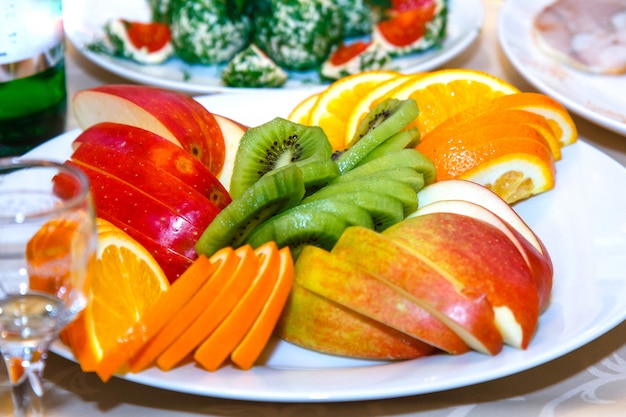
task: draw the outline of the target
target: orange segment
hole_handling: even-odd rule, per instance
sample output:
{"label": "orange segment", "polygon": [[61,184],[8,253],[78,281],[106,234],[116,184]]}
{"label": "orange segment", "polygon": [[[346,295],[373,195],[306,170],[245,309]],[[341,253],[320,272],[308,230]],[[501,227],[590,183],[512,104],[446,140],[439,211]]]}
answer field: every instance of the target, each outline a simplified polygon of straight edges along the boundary
{"label": "orange segment", "polygon": [[227,316],[252,283],[259,266],[258,259],[249,245],[237,248],[236,252],[241,259],[235,270],[230,276],[228,280],[215,297],[203,299],[205,307],[203,311],[167,349],[160,354],[156,361],[159,368],[165,371],[172,369],[191,354],[193,350],[208,337]]}
{"label": "orange segment", "polygon": [[524,110],[502,108],[496,108],[490,111],[480,112],[476,112],[471,109],[458,113],[442,122],[421,139],[421,141],[434,140],[441,141],[456,135],[480,130],[489,125],[511,125],[514,130],[517,125],[524,125],[533,128],[546,142],[549,146],[555,160],[561,160],[561,147],[558,139],[554,134],[551,126],[545,118],[535,113]]}
{"label": "orange segment", "polygon": [[479,71],[464,69],[445,69],[424,74],[420,74],[411,78],[388,93],[388,97],[403,99],[414,98],[420,108],[420,114],[412,125],[417,127],[423,136],[429,132],[436,126],[451,116],[459,112],[481,103],[499,96],[518,93],[519,89],[497,77]]}
{"label": "orange segment", "polygon": [[102,381],[106,382],[113,374],[121,369],[144,345],[148,341],[168,323],[172,318],[176,317],[176,313],[188,304],[190,299],[198,292],[213,273],[229,259],[235,257],[233,248],[224,248],[213,255],[210,259],[204,256],[199,256],[183,274],[174,282],[170,288],[126,333],[124,337],[119,339],[117,344],[97,366],[95,370]]}
{"label": "orange segment", "polygon": [[252,283],[230,313],[207,338],[199,345],[194,354],[194,360],[209,371],[215,371],[228,357],[232,351],[247,333],[267,301],[277,280],[280,266],[280,256],[275,242],[271,241],[258,247],[254,252],[259,261],[259,268]]}
{"label": "orange segment", "polygon": [[97,227],[98,233],[98,248],[93,270],[88,285],[88,304],[81,316],[67,329],[66,338],[84,370],[95,370],[98,363],[107,357],[124,335],[169,288],[169,282],[161,269],[149,252],[123,231],[99,219]]}
{"label": "orange segment", "polygon": [[366,93],[379,84],[399,76],[397,72],[385,70],[374,70],[360,73],[342,78],[332,84],[320,94],[310,113],[309,124],[321,127],[329,138],[334,150],[341,150],[345,148],[345,130],[347,121],[354,106]]}
{"label": "orange segment", "polygon": [[[167,349],[205,310],[210,302],[220,293],[240,263],[240,252],[236,252],[230,248],[225,248],[212,255],[210,259],[212,263],[216,263],[217,267],[197,291],[190,294],[190,298],[179,308],[173,311],[168,315],[164,314],[166,322],[128,361],[131,372],[141,371],[154,363],[159,355]],[[159,315],[160,311],[154,311],[154,315]]]}
{"label": "orange segment", "polygon": [[279,250],[280,266],[278,273],[278,278],[269,298],[250,329],[244,337],[231,353],[231,359],[234,364],[245,370],[250,369],[261,354],[272,334],[286,303],[292,287],[294,270],[293,259],[289,247],[284,247]]}

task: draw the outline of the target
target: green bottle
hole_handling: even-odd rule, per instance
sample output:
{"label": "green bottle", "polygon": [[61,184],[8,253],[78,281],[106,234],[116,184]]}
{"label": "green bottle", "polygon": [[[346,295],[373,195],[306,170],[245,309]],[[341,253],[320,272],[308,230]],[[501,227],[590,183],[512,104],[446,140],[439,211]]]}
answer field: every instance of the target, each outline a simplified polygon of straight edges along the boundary
{"label": "green bottle", "polygon": [[0,156],[20,155],[64,131],[67,108],[67,97],[65,80],[63,27],[62,20],[62,0],[0,0]]}

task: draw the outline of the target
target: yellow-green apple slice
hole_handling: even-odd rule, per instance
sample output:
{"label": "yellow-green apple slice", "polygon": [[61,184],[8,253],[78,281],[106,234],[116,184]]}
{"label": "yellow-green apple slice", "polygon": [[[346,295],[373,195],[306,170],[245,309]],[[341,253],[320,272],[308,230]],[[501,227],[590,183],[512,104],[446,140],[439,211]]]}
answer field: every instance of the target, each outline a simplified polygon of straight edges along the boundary
{"label": "yellow-green apple slice", "polygon": [[553,274],[551,262],[522,236],[519,232],[498,216],[491,211],[480,205],[464,200],[440,200],[426,205],[417,210],[412,216],[417,216],[439,212],[454,213],[473,217],[486,222],[497,228],[509,238],[517,248],[526,262],[532,273],[538,290],[539,302],[540,311],[544,310],[548,303],[552,287]]}
{"label": "yellow-green apple slice", "polygon": [[491,211],[508,223],[520,233],[539,251],[548,257],[548,253],[544,245],[534,232],[523,220],[508,203],[495,193],[484,186],[471,181],[459,179],[452,179],[433,183],[428,185],[418,192],[418,208],[440,200],[464,200],[469,201],[484,207]]}
{"label": "yellow-green apple slice", "polygon": [[501,351],[503,343],[502,334],[496,326],[494,311],[484,292],[467,285],[455,276],[449,273],[441,266],[404,244],[389,236],[361,227],[348,227],[331,251],[337,256],[350,262],[356,267],[364,269],[407,297],[438,319],[453,331],[469,346],[478,352],[495,355]]}
{"label": "yellow-green apple slice", "polygon": [[72,109],[79,126],[83,129],[101,122],[114,122],[136,126],[155,133],[179,145],[191,153],[217,175],[221,172],[224,162],[225,148],[224,139],[220,128],[212,113],[191,97],[181,93],[148,86],[120,84],[109,84],[77,92],[72,99]]}
{"label": "yellow-green apple slice", "polygon": [[411,336],[448,353],[459,354],[469,351],[469,347],[460,337],[432,315],[402,293],[363,269],[356,267],[350,262],[341,258],[335,254],[314,246],[305,246],[296,260],[294,280],[297,284],[317,294],[370,318]]}
{"label": "yellow-green apple slice", "polygon": [[429,354],[433,348],[418,340],[327,299],[313,293],[294,283],[289,297],[275,331],[277,336],[288,342],[301,347],[323,353],[349,357],[376,360],[397,360],[418,358]]}
{"label": "yellow-green apple slice", "polygon": [[116,153],[120,159],[119,164],[140,164],[153,171],[147,176],[170,176],[176,178],[196,190],[207,198],[219,208],[223,208],[230,203],[231,199],[227,191],[211,171],[188,152],[162,137],[145,129],[133,126],[109,122],[103,122],[92,126],[83,131],[73,142],[73,158],[80,154],[84,161],[92,165],[91,160],[100,157],[80,148],[84,144],[105,147],[109,149],[108,154]]}
{"label": "yellow-green apple slice", "polygon": [[469,216],[452,213],[439,212],[410,218],[387,229],[383,233],[386,237],[403,246],[427,262],[437,266],[449,276],[461,283],[465,290],[484,295],[493,307],[496,325],[506,344],[523,349],[527,347],[536,329],[539,313],[539,300],[538,289],[530,268],[515,245],[502,231],[486,222]]}
{"label": "yellow-green apple slice", "polygon": [[218,114],[214,114],[214,116],[219,125],[223,135],[225,144],[225,153],[224,164],[222,169],[218,176],[221,183],[228,189],[231,179],[234,167],[234,164],[239,143],[244,133],[247,131],[248,127],[230,118]]}

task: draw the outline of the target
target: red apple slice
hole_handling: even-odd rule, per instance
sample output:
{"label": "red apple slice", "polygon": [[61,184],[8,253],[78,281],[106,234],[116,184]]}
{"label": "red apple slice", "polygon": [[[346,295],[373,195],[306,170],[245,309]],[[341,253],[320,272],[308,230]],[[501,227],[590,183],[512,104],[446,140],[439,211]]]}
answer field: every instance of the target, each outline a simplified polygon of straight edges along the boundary
{"label": "red apple slice", "polygon": [[468,345],[444,324],[399,291],[361,268],[357,268],[350,262],[341,258],[335,254],[314,246],[305,246],[297,258],[294,279],[297,284],[319,295],[413,337],[433,346],[452,354],[459,354],[469,351]]}
{"label": "red apple slice", "polygon": [[187,221],[183,216],[136,188],[115,178],[74,161],[67,161],[83,171],[89,179],[97,215],[106,212],[109,216],[100,216],[107,219],[111,217],[115,218],[122,224],[134,228],[164,246],[189,258],[195,259],[197,255],[194,248],[194,244],[213,218],[205,212],[199,208],[195,211],[197,216],[193,222]]}
{"label": "red apple slice", "polygon": [[430,184],[423,188],[418,194],[419,207],[427,205],[436,201],[445,200],[465,200],[477,204],[486,208],[494,213],[508,223],[520,233],[539,251],[545,256],[549,256],[547,251],[543,244],[534,232],[523,220],[508,203],[495,193],[484,186],[477,183],[466,180],[456,179],[441,181]]}
{"label": "red apple slice", "polygon": [[160,136],[141,128],[117,123],[103,122],[92,126],[83,131],[73,142],[74,156],[79,152],[86,163],[95,159],[99,155],[91,155],[86,151],[80,149],[82,144],[96,145],[109,148],[111,153],[117,151],[120,158],[119,163],[140,164],[153,167],[154,171],[150,176],[163,174],[172,176],[189,185],[205,196],[220,209],[229,204],[231,200],[230,195],[211,171],[188,152]]}
{"label": "red apple slice", "polygon": [[486,222],[497,228],[509,238],[517,248],[523,257],[531,271],[535,281],[538,290],[540,311],[544,310],[548,303],[552,287],[552,283],[553,275],[551,262],[533,246],[515,229],[509,224],[492,212],[484,207],[465,200],[441,200],[425,205],[414,212],[413,216],[418,216],[437,212],[454,213],[473,217]]}
{"label": "red apple slice", "polygon": [[101,122],[115,122],[143,128],[159,135],[187,150],[209,168],[214,174],[219,174],[223,167],[225,152],[224,139],[220,128],[212,113],[191,97],[181,93],[148,86],[120,84],[109,84],[77,92],[72,99],[72,108],[77,121],[82,130]]}
{"label": "red apple slice", "polygon": [[275,330],[277,336],[295,345],[322,353],[374,360],[391,360],[412,359],[424,356],[424,344],[417,340],[356,312],[309,291],[294,283],[289,298]]}
{"label": "red apple slice", "polygon": [[219,180],[226,189],[229,189],[237,150],[241,139],[248,127],[241,124],[229,118],[217,114],[213,114],[220,127],[224,138],[225,146],[225,153],[224,164],[222,169],[218,176]]}
{"label": "red apple slice", "polygon": [[494,311],[484,292],[466,285],[441,267],[406,245],[400,243],[393,237],[381,234],[363,227],[348,227],[333,248],[332,253],[373,275],[404,295],[438,319],[458,335],[468,346],[477,351],[493,355],[499,353],[502,348],[503,341],[501,333],[496,326]]}
{"label": "red apple slice", "polygon": [[539,313],[539,300],[538,289],[530,269],[518,249],[508,237],[497,228],[473,217],[451,213],[439,212],[410,218],[387,229],[383,234],[433,264],[461,283],[469,291],[484,295],[493,307],[496,324],[506,344],[523,349],[527,347],[536,329]]}

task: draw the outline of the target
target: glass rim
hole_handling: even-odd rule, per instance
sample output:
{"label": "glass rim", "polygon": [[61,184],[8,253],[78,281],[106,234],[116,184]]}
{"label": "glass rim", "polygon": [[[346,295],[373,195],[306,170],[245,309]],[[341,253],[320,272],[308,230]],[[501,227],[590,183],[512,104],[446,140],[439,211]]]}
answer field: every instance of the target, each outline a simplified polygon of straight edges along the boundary
{"label": "glass rim", "polygon": [[[44,218],[77,206],[83,205],[85,200],[90,198],[90,184],[88,178],[84,172],[77,168],[59,161],[49,160],[38,158],[27,158],[19,157],[8,157],[0,158],[0,170],[6,169],[45,168],[51,168],[56,169],[60,172],[64,172],[68,173],[78,180],[79,188],[78,192],[74,195],[66,199],[62,199],[62,204],[56,206],[52,208],[25,214],[23,220]],[[0,220],[6,221],[10,219],[13,220],[16,216],[8,216],[0,215]]]}

